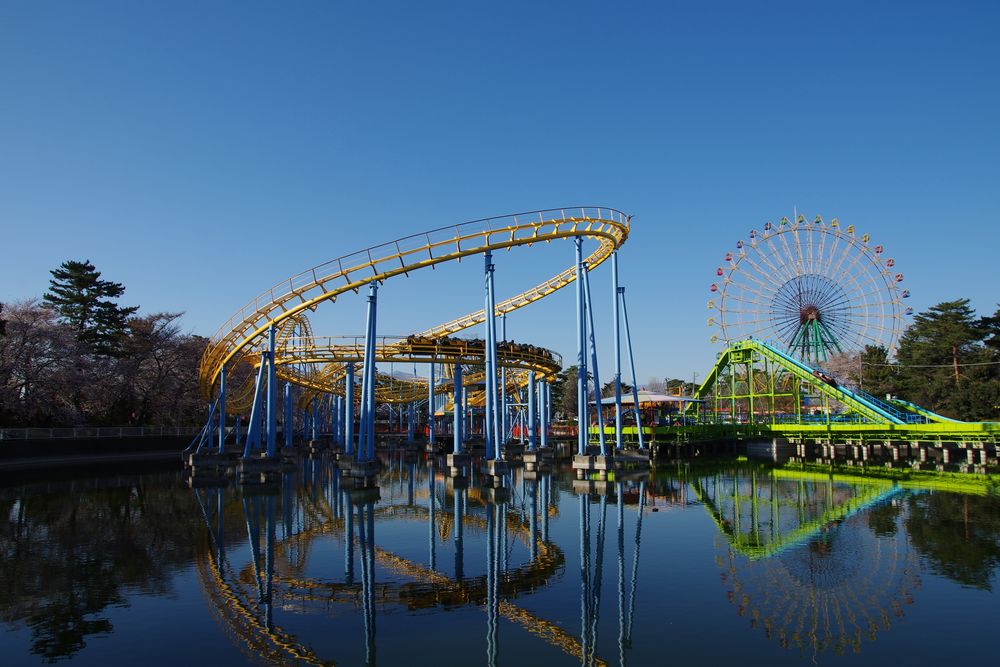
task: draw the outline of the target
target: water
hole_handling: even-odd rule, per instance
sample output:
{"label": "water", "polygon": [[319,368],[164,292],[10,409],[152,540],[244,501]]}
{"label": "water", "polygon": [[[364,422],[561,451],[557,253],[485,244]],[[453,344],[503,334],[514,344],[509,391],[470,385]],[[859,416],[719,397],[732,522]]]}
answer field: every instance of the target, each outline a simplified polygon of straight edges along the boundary
{"label": "water", "polygon": [[268,664],[603,664],[702,663],[730,660],[784,664],[865,664],[993,661],[997,573],[1000,566],[1000,500],[984,488],[961,494],[890,482],[777,471],[756,463],[678,466],[657,475],[624,479],[582,496],[567,471],[528,480],[518,469],[509,483],[510,501],[494,505],[476,479],[457,491],[440,467],[399,454],[388,456],[378,503],[340,490],[339,470],[306,460],[277,488],[250,493],[237,487],[189,489],[179,472],[167,471],[9,485],[0,490],[0,576],[3,665],[34,664],[72,659],[74,664]]}

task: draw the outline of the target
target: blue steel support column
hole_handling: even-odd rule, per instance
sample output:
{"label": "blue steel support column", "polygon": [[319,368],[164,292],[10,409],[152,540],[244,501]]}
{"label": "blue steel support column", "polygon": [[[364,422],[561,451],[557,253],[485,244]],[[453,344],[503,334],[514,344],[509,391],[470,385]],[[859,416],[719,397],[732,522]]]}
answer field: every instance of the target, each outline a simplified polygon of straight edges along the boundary
{"label": "blue steel support column", "polygon": [[312,414],[310,440],[316,440],[319,436],[319,429],[320,421],[318,405],[318,399],[313,397],[312,406]]}
{"label": "blue steel support column", "polygon": [[633,351],[631,340],[629,323],[625,298],[625,287],[619,287],[619,292],[625,329],[627,346],[631,372],[632,376],[632,389],[638,438],[638,445],[639,449],[644,449],[644,445],[640,415],[640,408],[638,400],[638,393]]}
{"label": "blue steel support column", "polygon": [[[500,446],[503,446],[506,442],[508,430],[507,420],[508,414],[506,384],[506,368],[502,366],[499,370],[500,374],[500,398],[499,402],[500,410],[500,426],[499,430],[500,434]],[[506,313],[502,313],[500,317],[501,325],[500,343],[506,341]]]}
{"label": "blue steel support column", "polygon": [[243,455],[244,458],[249,458],[253,450],[260,445],[261,417],[261,393],[263,389],[264,376],[266,371],[267,355],[265,351],[261,356],[261,362],[255,382],[255,388],[253,401],[250,414]]}
{"label": "blue steel support column", "polygon": [[346,362],[345,367],[345,419],[344,423],[345,443],[345,452],[351,455],[354,451],[354,393],[355,367],[353,362]]}
{"label": "blue steel support column", "polygon": [[614,379],[615,401],[615,449],[622,449],[622,407],[621,384],[621,346],[618,291],[619,284],[618,273],[618,257],[617,250],[612,253],[613,316],[615,374]]}
{"label": "blue steel support column", "polygon": [[293,439],[293,420],[291,383],[285,383],[283,392],[284,398],[283,423],[284,445],[287,448],[291,448]]}
{"label": "blue steel support column", "polygon": [[603,412],[601,408],[601,388],[595,338],[593,313],[589,281],[589,269],[585,269],[583,273],[584,280],[585,302],[588,317],[587,322],[588,326],[595,391],[595,408],[597,415],[599,435],[600,452],[602,456],[606,456],[606,440],[604,430]]}
{"label": "blue steel support column", "polygon": [[432,360],[430,365],[428,385],[428,445],[435,445],[435,431],[434,427],[435,411],[435,365]]}
{"label": "blue steel support column", "polygon": [[583,270],[582,239],[578,237],[575,239],[576,259],[576,283],[577,347],[577,351],[578,435],[578,455],[585,455],[587,449],[589,420],[587,414],[587,395],[586,329],[584,288],[583,281]]}
{"label": "blue steel support column", "polygon": [[472,417],[468,405],[468,388],[463,386],[462,391],[462,398],[463,412],[466,417],[465,432],[466,435],[472,432]]}
{"label": "blue steel support column", "polygon": [[539,413],[539,420],[540,424],[539,433],[539,444],[542,449],[547,448],[547,430],[548,426],[547,413],[547,405],[548,401],[547,392],[548,383],[543,380],[538,383]]}
{"label": "blue steel support column", "polygon": [[367,321],[363,385],[363,404],[362,417],[365,425],[360,429],[364,435],[364,449],[359,444],[359,460],[364,461],[374,460],[375,384],[375,339],[377,328],[377,282],[372,282],[369,286]]}
{"label": "blue steel support column", "polygon": [[220,372],[220,386],[218,402],[219,416],[219,426],[218,449],[218,453],[224,453],[224,445],[226,433],[225,430],[226,408],[226,369],[224,364]]}
{"label": "blue steel support column", "polygon": [[485,304],[484,308],[485,320],[485,347],[484,351],[485,383],[484,434],[486,460],[493,459],[500,447],[499,438],[496,432],[495,419],[495,379],[496,370],[491,349],[495,350],[495,311],[493,307],[492,290],[492,276],[493,268],[491,251],[487,249],[484,255],[485,259]]}
{"label": "blue steel support column", "polygon": [[528,413],[527,417],[528,425],[528,447],[529,451],[536,451],[536,391],[535,370],[529,370],[528,376],[527,393]]}
{"label": "blue steel support column", "polygon": [[365,357],[362,363],[362,383],[359,398],[359,404],[358,408],[359,416],[357,432],[357,443],[356,460],[363,461],[366,455],[367,423],[367,389],[369,378],[367,371],[367,332],[364,350]]}
{"label": "blue steel support column", "polygon": [[454,394],[453,407],[453,454],[460,454],[462,451],[463,433],[463,421],[464,417],[462,409],[462,402],[461,398],[464,392],[461,364],[456,363],[454,367],[454,381],[453,390]]}
{"label": "blue steel support column", "polygon": [[272,323],[268,329],[268,364],[267,387],[267,457],[275,457],[277,453],[276,431],[277,427],[277,381],[275,365],[276,331],[275,327]]}

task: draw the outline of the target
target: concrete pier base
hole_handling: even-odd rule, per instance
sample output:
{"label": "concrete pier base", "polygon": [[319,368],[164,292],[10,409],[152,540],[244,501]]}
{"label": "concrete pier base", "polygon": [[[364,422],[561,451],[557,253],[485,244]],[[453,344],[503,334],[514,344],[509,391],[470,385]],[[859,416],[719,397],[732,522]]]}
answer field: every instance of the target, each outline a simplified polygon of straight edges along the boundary
{"label": "concrete pier base", "polygon": [[578,494],[596,495],[608,498],[614,497],[615,493],[615,483],[605,480],[574,479],[572,483],[573,491]]}
{"label": "concrete pier base", "polygon": [[281,468],[281,463],[279,459],[265,458],[253,458],[249,459],[242,459],[237,463],[236,472],[237,479],[240,484],[264,484],[280,480]]}
{"label": "concrete pier base", "polygon": [[348,477],[361,478],[374,478],[381,471],[382,465],[380,461],[376,460],[370,461],[351,461],[349,466],[344,471],[344,475]]}
{"label": "concrete pier base", "polygon": [[615,460],[613,456],[592,455],[588,454],[581,455],[577,454],[573,458],[572,466],[576,473],[577,479],[583,479],[591,474],[595,473],[602,479],[606,479],[609,471],[613,471]]}
{"label": "concrete pier base", "polygon": [[510,473],[510,466],[509,462],[502,460],[490,460],[485,462],[483,469],[484,474],[493,477],[500,477]]}

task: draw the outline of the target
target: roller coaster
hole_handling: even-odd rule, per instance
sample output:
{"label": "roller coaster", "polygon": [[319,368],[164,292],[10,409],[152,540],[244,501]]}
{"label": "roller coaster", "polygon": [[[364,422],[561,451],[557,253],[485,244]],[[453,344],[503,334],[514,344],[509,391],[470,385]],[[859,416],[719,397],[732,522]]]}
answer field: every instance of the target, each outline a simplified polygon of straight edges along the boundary
{"label": "roller coaster", "polygon": [[750,339],[732,344],[722,352],[693,397],[697,400],[686,407],[687,424],[673,430],[663,429],[663,433],[696,432],[706,435],[797,437],[831,436],[845,438],[866,436],[880,439],[946,441],[976,444],[1000,442],[1000,422],[959,422],[897,398],[879,399],[821,369],[811,366],[765,341]]}
{"label": "roller coaster", "polygon": [[[462,453],[464,416],[469,406],[481,408],[487,458],[499,458],[510,434],[507,395],[516,395],[527,408],[526,425],[531,449],[539,433],[543,447],[551,413],[549,384],[563,367],[560,355],[541,348],[497,338],[496,320],[533,303],[575,282],[577,286],[578,367],[587,370],[589,353],[595,389],[599,386],[588,273],[611,257],[615,303],[616,384],[620,398],[621,352],[619,309],[625,314],[625,328],[632,360],[623,289],[617,282],[617,251],[629,236],[631,217],[613,208],[573,207],[486,218],[405,237],[322,263],[271,287],[234,314],[210,339],[200,362],[200,391],[209,405],[209,419],[190,449],[200,452],[214,446],[222,454],[228,438],[240,438],[240,428],[226,429],[227,415],[249,415],[243,458],[262,450],[265,458],[277,455],[280,386],[284,382],[283,429],[287,446],[292,443],[293,403],[301,413],[327,400],[329,425],[322,431],[360,460],[373,460],[375,414],[378,405],[409,404],[411,425],[413,404],[426,398],[429,443],[434,443],[436,397],[445,393],[446,411],[454,412],[454,453]],[[485,257],[485,307],[410,336],[391,338],[377,335],[377,296],[379,287],[391,279],[448,262],[459,262],[476,254]],[[493,252],[569,240],[576,246],[576,262],[547,280],[498,303],[495,298]],[[369,290],[365,335],[353,338],[314,336],[308,314],[350,292]],[[429,379],[402,379],[377,372],[378,362],[423,364],[430,367]],[[478,340],[457,339],[453,334],[485,324],[485,337]],[[581,415],[587,416],[587,373],[580,374]],[[580,453],[586,448],[586,428],[578,437]],[[597,243],[584,257],[583,242]],[[360,366],[360,388],[355,381],[356,366]],[[355,405],[361,406],[356,433]],[[443,374],[441,383],[434,378],[438,367]]]}

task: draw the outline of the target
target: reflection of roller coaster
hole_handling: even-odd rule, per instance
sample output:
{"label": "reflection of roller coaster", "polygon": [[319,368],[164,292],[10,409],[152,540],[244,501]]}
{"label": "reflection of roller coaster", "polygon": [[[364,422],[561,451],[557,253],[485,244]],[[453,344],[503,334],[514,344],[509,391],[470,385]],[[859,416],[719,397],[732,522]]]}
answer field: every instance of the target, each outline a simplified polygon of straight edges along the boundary
{"label": "reflection of roller coaster", "polygon": [[[366,630],[370,627],[369,652],[374,650],[374,605],[401,605],[410,609],[486,605],[485,611],[513,622],[562,651],[595,665],[606,664],[593,653],[593,645],[585,646],[558,625],[544,620],[513,603],[510,599],[544,586],[566,566],[561,549],[547,540],[547,508],[551,503],[549,478],[528,485],[530,503],[523,517],[506,505],[483,504],[483,515],[468,510],[469,494],[463,490],[451,494],[453,511],[445,511],[446,496],[438,495],[432,467],[428,481],[428,507],[409,504],[382,506],[370,502],[354,505],[349,494],[339,490],[339,469],[325,468],[299,488],[293,500],[288,478],[278,508],[274,496],[243,496],[243,511],[251,560],[237,569],[228,560],[222,528],[226,490],[195,491],[214,547],[198,564],[202,583],[224,628],[250,653],[277,662],[295,661],[310,664],[325,664],[308,645],[274,623],[271,610],[313,603],[326,610],[334,605],[365,606]],[[375,516],[382,520],[428,521],[433,551],[434,536],[454,529],[456,550],[456,578],[450,578],[435,569],[392,553],[374,544]],[[344,540],[347,574],[345,581],[317,579],[306,574],[309,545],[322,535]],[[485,575],[464,577],[461,558],[464,529],[470,527],[487,532],[493,555],[491,570]],[[508,534],[518,538],[532,553],[528,563],[508,568],[504,552]],[[365,561],[370,560],[407,581],[379,584],[377,596],[372,596],[373,570]],[[362,554],[362,581],[358,585],[352,576],[355,532],[356,525]],[[496,623],[491,619],[489,637],[495,652]],[[413,501],[412,489],[407,502]]]}

